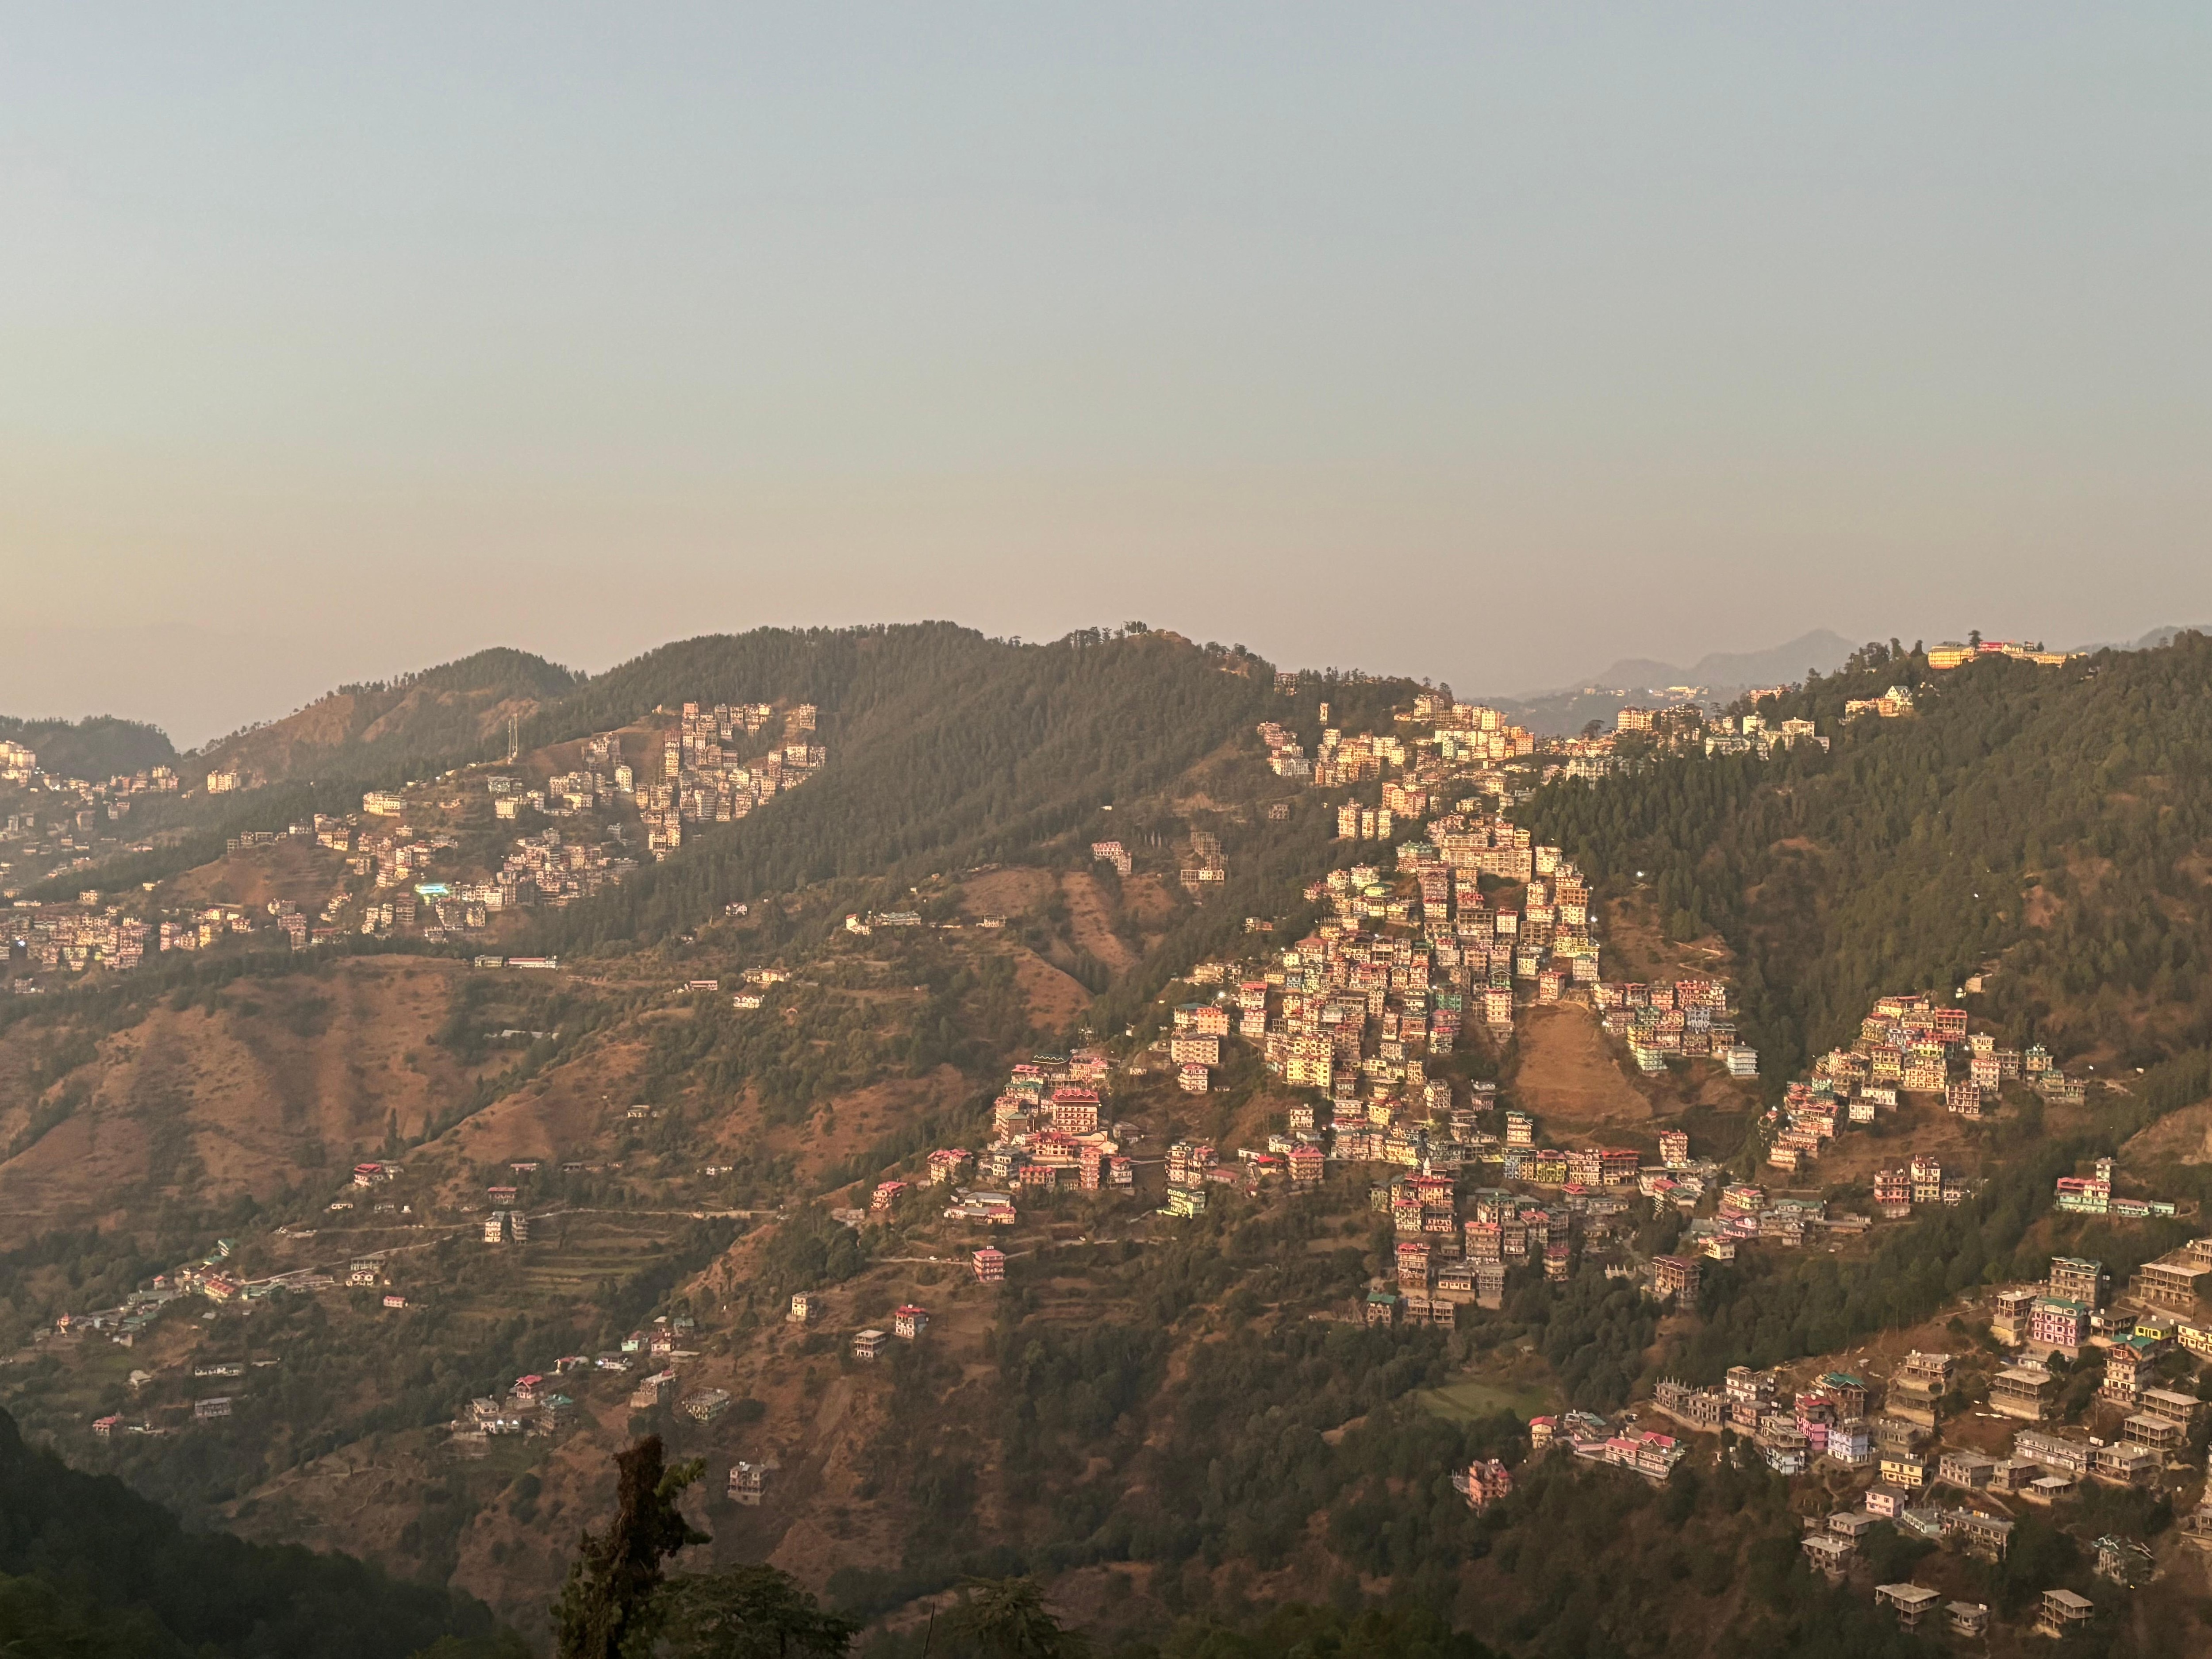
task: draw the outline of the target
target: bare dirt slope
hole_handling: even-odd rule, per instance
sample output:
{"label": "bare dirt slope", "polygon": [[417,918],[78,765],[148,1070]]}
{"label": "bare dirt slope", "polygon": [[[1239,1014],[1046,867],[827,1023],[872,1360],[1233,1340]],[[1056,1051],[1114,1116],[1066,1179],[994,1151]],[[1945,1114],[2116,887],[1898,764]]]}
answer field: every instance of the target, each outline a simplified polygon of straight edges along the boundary
{"label": "bare dirt slope", "polygon": [[1139,872],[1123,881],[1123,904],[1147,930],[1164,928],[1174,916],[1176,901],[1175,893],[1166,878],[1156,873]]}
{"label": "bare dirt slope", "polygon": [[232,854],[178,876],[162,888],[159,896],[165,904],[181,906],[234,904],[260,911],[270,901],[289,900],[311,913],[320,906],[345,873],[343,855],[310,843],[287,839],[274,846]]}
{"label": "bare dirt slope", "polygon": [[1017,981],[1025,1000],[1031,1023],[1042,1031],[1061,1030],[1078,1018],[1091,1004],[1090,993],[1076,979],[1024,947],[1014,951]]}
{"label": "bare dirt slope", "polygon": [[451,963],[358,957],[332,964],[326,974],[240,982],[222,993],[214,1008],[156,1004],[137,1024],[102,1039],[96,1060],[76,1069],[52,1091],[82,1091],[82,1101],[70,1115],[0,1168],[0,1246],[20,1242],[58,1224],[115,1216],[167,1194],[216,1202],[245,1191],[264,1198],[312,1170],[331,1170],[380,1146],[392,1117],[410,1134],[470,1082],[464,1070],[430,1038],[448,1013]]}
{"label": "bare dirt slope", "polygon": [[2131,1138],[2121,1150],[2124,1163],[2169,1158],[2189,1164],[2212,1162],[2212,1100],[2206,1100],[2172,1114]]}
{"label": "bare dirt slope", "polygon": [[1735,957],[1717,933],[1685,942],[1669,938],[1664,932],[1648,890],[1643,890],[1605,905],[1603,934],[1610,962],[1607,976],[1644,981],[1715,975],[1731,978]]}
{"label": "bare dirt slope", "polygon": [[567,1062],[550,1068],[522,1089],[495,1100],[448,1132],[447,1140],[469,1159],[479,1164],[571,1156],[611,1132],[634,1099],[645,1057],[645,1045],[627,1035],[597,1042]]}
{"label": "bare dirt slope", "polygon": [[988,870],[961,879],[961,909],[971,917],[991,915],[1011,917],[1024,915],[1046,903],[1055,885],[1051,872],[1034,867],[1018,866]]}
{"label": "bare dirt slope", "polygon": [[1119,975],[1140,960],[1138,952],[1113,929],[1114,908],[1102,884],[1089,872],[1063,873],[1060,888],[1066,901],[1070,933],[1075,945]]}
{"label": "bare dirt slope", "polygon": [[1564,1004],[1528,1012],[1517,1035],[1518,1065],[1514,1081],[1518,1099],[1552,1130],[1571,1130],[1648,1122],[1654,1115],[1650,1101],[1626,1074],[1609,1040],[1589,1010],[1579,1005]]}

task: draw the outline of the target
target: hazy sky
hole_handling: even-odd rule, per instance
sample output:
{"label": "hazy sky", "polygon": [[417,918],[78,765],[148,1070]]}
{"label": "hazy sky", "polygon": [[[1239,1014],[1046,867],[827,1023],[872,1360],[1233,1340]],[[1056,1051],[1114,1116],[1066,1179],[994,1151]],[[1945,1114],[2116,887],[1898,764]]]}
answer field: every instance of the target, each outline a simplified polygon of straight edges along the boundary
{"label": "hazy sky", "polygon": [[1818,624],[1858,635],[2030,634],[2063,643],[2212,617],[2212,11],[2203,6],[1304,7],[1264,6],[24,7],[0,21],[0,711],[152,716],[183,743],[295,706],[324,687],[507,642],[597,669],[670,637],[759,624],[948,617],[1030,638],[1135,617],[1298,664],[1361,664],[1499,691],[1571,679],[1619,656],[1765,647]]}

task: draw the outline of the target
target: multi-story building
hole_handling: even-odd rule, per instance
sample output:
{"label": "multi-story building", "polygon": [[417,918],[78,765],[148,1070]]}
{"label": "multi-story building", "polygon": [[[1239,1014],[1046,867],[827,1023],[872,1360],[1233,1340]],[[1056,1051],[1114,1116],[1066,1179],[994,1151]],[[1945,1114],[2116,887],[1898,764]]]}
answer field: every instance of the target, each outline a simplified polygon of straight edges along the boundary
{"label": "multi-story building", "polygon": [[1936,1422],[1939,1401],[1948,1390],[1955,1362],[1949,1354],[1911,1352],[1891,1381],[1887,1399],[1889,1413],[1915,1423],[1931,1425]]}
{"label": "multi-story building", "polygon": [[1652,1266],[1654,1295],[1662,1300],[1672,1296],[1680,1309],[1693,1310],[1697,1305],[1701,1262],[1697,1255],[1662,1255],[1655,1258]]}
{"label": "multi-story building", "polygon": [[2100,1262],[2082,1258],[2053,1257],[2051,1263],[2048,1279],[2048,1293],[2051,1297],[2080,1302],[2093,1310],[2103,1306],[2110,1279]]}
{"label": "multi-story building", "polygon": [[2041,1421],[2052,1414],[2058,1388],[2057,1379],[2039,1365],[2008,1367],[1996,1372],[1990,1380],[1989,1400],[1990,1407],[1999,1413],[2032,1422]]}
{"label": "multi-story building", "polygon": [[2055,1474],[2074,1477],[2084,1476],[2089,1470],[2093,1448],[2085,1437],[2079,1437],[2052,1428],[2036,1427],[2021,1429],[2014,1437],[2013,1455]]}
{"label": "multi-story building", "polygon": [[2051,1349],[2065,1353],[2070,1358],[2076,1356],[2090,1334],[2092,1311],[2087,1304],[2073,1299],[2045,1296],[2036,1298],[2031,1310],[2028,1346]]}
{"label": "multi-story building", "polygon": [[1992,1297],[1991,1333],[1998,1340],[2015,1346],[2027,1340],[2030,1333],[2032,1310],[2037,1293],[2032,1289],[2015,1288],[1999,1291]]}
{"label": "multi-story building", "polygon": [[2137,1300],[2185,1312],[2194,1312],[2198,1306],[2199,1288],[2212,1267],[2185,1258],[2179,1261],[2167,1259],[2145,1262],[2130,1281],[2130,1295]]}

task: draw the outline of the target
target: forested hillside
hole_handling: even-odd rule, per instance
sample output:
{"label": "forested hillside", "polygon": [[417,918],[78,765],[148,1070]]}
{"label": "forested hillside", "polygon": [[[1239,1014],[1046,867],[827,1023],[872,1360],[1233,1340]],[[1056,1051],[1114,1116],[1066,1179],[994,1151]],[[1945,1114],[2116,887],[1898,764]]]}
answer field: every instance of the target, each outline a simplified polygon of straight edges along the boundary
{"label": "forested hillside", "polygon": [[173,763],[177,755],[166,733],[154,726],[106,715],[94,715],[76,721],[58,719],[26,719],[0,716],[0,739],[25,744],[36,751],[41,769],[58,776],[100,780]]}
{"label": "forested hillside", "polygon": [[[1674,757],[1593,784],[1558,781],[1540,792],[1523,816],[1539,838],[1556,839],[1615,893],[1648,884],[1680,937],[1715,930],[1739,956],[1747,1025],[1777,1078],[1848,1034],[1875,997],[1901,987],[1958,988],[1972,974],[1997,966],[1980,1007],[2060,1054],[2134,1068],[2212,1038],[2205,970],[2212,959],[2212,637],[2190,633],[2159,651],[2100,653],[2054,669],[1996,659],[1938,676],[1918,654],[1871,647],[1838,676],[1814,678],[1768,709],[1838,732],[1832,754],[1800,745],[1774,759]],[[1919,711],[1908,720],[1843,719],[1844,704],[1899,683],[1920,687]]]}
{"label": "forested hillside", "polygon": [[[504,752],[512,714],[526,754],[690,702],[812,703],[830,759],[819,778],[763,815],[702,832],[680,859],[649,869],[605,900],[548,918],[540,944],[553,951],[676,934],[732,901],[843,875],[881,879],[894,892],[929,871],[1000,859],[1086,825],[1103,836],[1137,832],[1106,809],[1152,792],[1234,741],[1250,750],[1253,725],[1269,718],[1295,727],[1310,747],[1319,740],[1318,705],[1328,702],[1338,723],[1373,726],[1414,689],[1404,679],[1304,678],[1295,701],[1274,692],[1272,666],[1238,647],[1199,647],[1170,632],[1085,629],[1042,646],[1000,640],[947,623],[836,629],[765,629],[672,643],[587,680],[527,653],[498,648],[395,681],[341,687],[294,715],[217,742],[191,758],[193,767],[237,773],[236,793],[142,801],[132,827],[152,838],[150,849],[103,862],[99,879],[118,889],[162,878],[217,857],[228,837],[357,809],[363,789],[390,787]],[[84,884],[77,872],[28,890],[32,897],[66,898]]]}
{"label": "forested hillside", "polygon": [[28,1659],[76,1654],[141,1659],[221,1656],[222,1659],[398,1659],[452,1636],[441,1659],[487,1659],[502,1650],[484,1608],[445,1591],[397,1583],[349,1558],[252,1546],[228,1535],[187,1534],[174,1517],[112,1480],[75,1473],[52,1454],[26,1447],[11,1417],[0,1411],[0,1652]]}
{"label": "forested hillside", "polygon": [[233,769],[248,784],[313,779],[378,779],[395,770],[434,769],[483,754],[503,742],[508,714],[526,719],[581,685],[583,677],[529,653],[501,647],[390,681],[343,685],[290,716],[216,741],[193,757],[206,770]]}
{"label": "forested hillside", "polygon": [[[689,1500],[720,1571],[787,1570],[883,1659],[969,1652],[945,1613],[981,1580],[1027,1574],[1115,1659],[1279,1653],[1537,1656],[1915,1653],[1870,1589],[1918,1572],[1993,1612],[2009,1656],[2046,1589],[2090,1594],[2112,1619],[2081,1645],[2166,1658],[2203,1634],[2173,1530],[2212,1430],[2200,1419],[2158,1488],[2019,1510],[2014,1555],[1990,1564],[1886,1527],[1838,1587],[1801,1554],[1802,1517],[1851,1503],[1865,1469],[1786,1477],[1712,1435],[1659,1485],[1538,1444],[1571,1409],[1651,1427],[1656,1383],[1778,1366],[1781,1399],[1834,1366],[1887,1381],[1907,1350],[1958,1356],[1957,1443],[1995,1452],[1988,1290],[2041,1281],[2054,1255],[2094,1258],[2117,1283],[2198,1233],[2212,1186],[2206,877],[2212,874],[2212,644],[1934,673],[1919,651],[1880,645],[1761,707],[1767,719],[1811,718],[1833,749],[1669,757],[1632,735],[1605,782],[1535,784],[1569,750],[1540,746],[1489,777],[1430,774],[1426,821],[1346,837],[1338,807],[1379,807],[1398,777],[1310,784],[1269,769],[1255,726],[1275,721],[1317,754],[1323,724],[1421,749],[1410,682],[1275,677],[1249,653],[1134,629],[1026,646],[935,624],[706,637],[666,647],[564,692],[526,659],[409,681],[401,696],[463,688],[436,753],[360,745],[363,772],[198,798],[191,839],[140,857],[187,860],[216,832],[359,808],[365,783],[404,779],[404,834],[449,861],[351,879],[466,883],[525,842],[623,853],[622,881],[431,934],[380,925],[294,950],[264,929],[0,1008],[0,1136],[15,1247],[0,1256],[0,1392],[28,1436],[202,1523],[376,1563],[221,1545],[0,1439],[0,1647],[26,1629],[26,1652],[410,1654],[444,1629],[493,1640],[473,1611],[390,1582],[465,1585],[543,1650],[577,1531],[604,1518],[606,1455],[647,1431],[709,1470]],[[1278,1167],[1319,1102],[1265,1061],[1268,999],[1306,995],[1355,895],[1378,945],[1431,938],[1424,861],[1478,795],[1583,866],[1614,986],[1709,972],[1727,983],[1759,1081],[1684,1053],[1648,1067],[1574,989],[1520,972],[1510,1020],[1422,1029],[1395,959],[1352,962],[1337,1005],[1397,1021],[1328,1109],[1359,1140],[1302,1189]],[[1935,1095],[1842,1131],[1786,1192],[1802,1237],[1737,1232],[1702,1261],[1694,1308],[1645,1274],[1717,1237],[1725,1182],[1784,1183],[1766,1164],[1766,1102],[1888,992],[1932,993],[2010,1049],[2042,1039],[2092,1086],[2063,1103],[2014,1085],[1969,1121]],[[732,822],[698,816],[654,862],[629,802],[556,812],[495,799],[576,766],[654,765],[684,702],[812,705],[825,761]],[[1515,1259],[1495,1295],[1382,1318],[1370,1296],[1405,1279],[1404,1159],[1364,1138],[1386,1128],[1468,1188],[1540,1187],[1565,1255]],[[1131,1179],[1092,1185],[945,1151],[1006,1144],[1001,1110],[1080,1065]],[[321,902],[345,868],[334,848],[219,848],[176,879],[191,901]],[[139,1330],[66,1321],[180,1271],[289,1288],[157,1310]],[[507,689],[544,691],[514,764],[443,769],[505,744],[463,705],[508,669]],[[2177,1213],[2063,1211],[2055,1183],[2105,1158]],[[1704,1190],[1580,1194],[1559,1184],[1594,1142]],[[1874,1168],[1940,1153],[1943,1200],[1867,1218]],[[2154,1543],[2168,1563],[2130,1601],[2095,1575],[2101,1534]],[[1485,871],[1453,918],[1534,912],[1534,881]],[[1553,1176],[1507,1175],[1508,1109],[1562,1153]],[[1453,1476],[1495,1457],[1514,1484],[1475,1508]],[[1910,716],[1845,718],[1846,701],[1911,687]],[[1013,1219],[979,1220],[966,1182],[1018,1194]],[[304,1619],[392,1645],[299,1647]],[[2057,1377],[2077,1413],[2100,1387],[2088,1354]],[[1412,991],[1474,1014],[1475,977]],[[1200,1146],[1236,1178],[1167,1179]],[[1212,1002],[1230,1033],[1209,1051],[1183,1035]],[[2212,1395],[2176,1352],[2159,1375]],[[763,1468],[756,1504],[724,1481]],[[846,927],[870,908],[912,925]]]}
{"label": "forested hillside", "polygon": [[672,645],[602,676],[575,700],[548,714],[533,735],[545,740],[611,726],[660,703],[775,698],[817,704],[830,760],[820,777],[763,814],[703,833],[697,846],[597,901],[548,920],[541,941],[550,951],[659,939],[698,922],[729,902],[842,876],[879,878],[893,894],[929,871],[998,860],[1085,824],[1115,832],[1107,808],[1156,790],[1281,707],[1264,663],[1204,651],[1160,635],[1077,635],[1046,646],[1016,646],[945,623],[876,629],[760,632]]}
{"label": "forested hillside", "polygon": [[[96,878],[109,888],[127,888],[175,874],[220,856],[228,839],[247,833],[276,831],[318,814],[357,811],[363,791],[434,775],[457,764],[505,751],[509,714],[522,720],[582,684],[581,676],[526,652],[496,648],[391,681],[340,687],[291,715],[233,734],[180,759],[159,732],[106,719],[80,723],[31,722],[27,737],[49,773],[99,777],[157,763],[175,763],[191,793],[137,797],[129,824],[139,849],[99,861]],[[69,897],[86,884],[81,870],[27,886],[25,896],[42,900]],[[209,773],[233,775],[238,787],[221,793],[198,789]]]}

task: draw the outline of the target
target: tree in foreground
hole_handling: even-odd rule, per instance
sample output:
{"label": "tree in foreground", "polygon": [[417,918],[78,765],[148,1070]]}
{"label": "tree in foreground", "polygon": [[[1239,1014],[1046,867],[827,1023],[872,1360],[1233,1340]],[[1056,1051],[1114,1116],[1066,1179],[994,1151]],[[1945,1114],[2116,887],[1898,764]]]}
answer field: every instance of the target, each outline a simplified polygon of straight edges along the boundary
{"label": "tree in foreground", "polygon": [[670,1577],[655,1595],[654,1610],[660,1646],[655,1650],[671,1659],[802,1659],[846,1655],[860,1627],[856,1622],[821,1609],[815,1597],[787,1574],[763,1564],[740,1565],[715,1572]]}
{"label": "tree in foreground", "polygon": [[604,1534],[586,1533],[555,1611],[560,1659],[811,1659],[847,1654],[859,1626],[820,1608],[815,1598],[788,1575],[765,1565],[744,1565],[710,1572],[666,1576],[662,1564],[689,1545],[711,1541],[686,1522],[677,1505],[680,1496],[704,1471],[700,1462],[667,1467],[659,1437],[647,1437],[617,1455],[617,1514]]}
{"label": "tree in foreground", "polygon": [[988,1659],[1083,1659],[1092,1651],[1089,1641],[1079,1632],[1065,1630],[1045,1607],[1042,1589],[1033,1578],[965,1581],[963,1597],[944,1621],[949,1632]]}
{"label": "tree in foreground", "polygon": [[604,1534],[585,1533],[555,1612],[560,1659],[641,1659],[650,1654],[656,1632],[655,1598],[664,1582],[662,1562],[688,1545],[710,1540],[689,1525],[678,1509],[678,1498],[704,1471],[701,1462],[667,1467],[659,1436],[647,1436],[617,1455],[618,1499],[617,1514]]}

